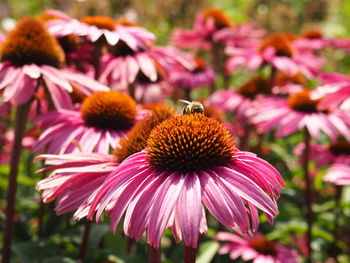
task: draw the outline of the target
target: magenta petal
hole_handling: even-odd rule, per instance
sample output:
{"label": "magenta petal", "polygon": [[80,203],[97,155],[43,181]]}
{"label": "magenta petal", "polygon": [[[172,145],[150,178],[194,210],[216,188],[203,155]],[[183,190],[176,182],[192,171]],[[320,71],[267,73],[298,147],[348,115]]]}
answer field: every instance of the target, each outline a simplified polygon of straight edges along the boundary
{"label": "magenta petal", "polygon": [[154,63],[146,54],[142,53],[140,53],[136,57],[141,70],[151,81],[156,81],[157,79],[157,71],[155,67]]}
{"label": "magenta petal", "polygon": [[34,64],[29,64],[31,65],[24,65],[23,68],[23,73],[32,78],[37,79],[41,76],[41,72],[39,67],[38,66]]}
{"label": "magenta petal", "polygon": [[198,244],[198,239],[200,224],[202,217],[201,189],[200,182],[198,177],[196,173],[192,173],[185,176],[184,185],[178,200],[178,214],[179,222],[182,233],[184,240],[185,245],[190,247],[196,248]]}
{"label": "magenta petal", "polygon": [[173,211],[183,186],[184,180],[180,173],[175,172],[168,176],[161,186],[158,189],[153,201],[153,205],[150,211],[150,217],[149,221],[153,223],[148,223],[147,232],[147,243],[157,248],[158,248],[160,243],[161,237],[165,229],[168,225],[170,217]]}
{"label": "magenta petal", "polygon": [[232,190],[244,199],[250,202],[255,206],[271,216],[274,216],[278,214],[277,204],[271,200],[261,188],[257,186],[254,182],[244,175],[232,169],[224,167],[217,167],[215,171],[221,175],[219,179],[227,181],[227,187],[231,188]]}

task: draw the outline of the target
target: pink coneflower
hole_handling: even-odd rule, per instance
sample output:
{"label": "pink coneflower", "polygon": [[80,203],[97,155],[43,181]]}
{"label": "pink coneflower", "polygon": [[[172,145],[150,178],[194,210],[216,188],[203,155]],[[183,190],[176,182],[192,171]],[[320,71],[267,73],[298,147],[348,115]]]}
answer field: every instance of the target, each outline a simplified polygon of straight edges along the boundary
{"label": "pink coneflower", "polygon": [[193,29],[189,30],[176,29],[172,36],[171,42],[176,46],[180,48],[197,48],[208,49],[212,48],[215,33],[216,33],[223,29],[233,27],[234,23],[222,10],[214,8],[207,8],[197,14],[194,24]]}
{"label": "pink coneflower", "polygon": [[249,122],[249,117],[248,112],[252,109],[254,100],[258,96],[271,94],[271,86],[267,80],[261,77],[254,77],[249,81],[240,87],[239,87],[237,91],[231,90],[221,90],[216,92],[211,95],[207,101],[207,104],[214,106],[222,110],[226,113],[235,114],[238,118],[243,119]]}
{"label": "pink coneflower", "polygon": [[157,72],[157,80],[151,81],[146,75],[141,72],[139,72],[135,80],[134,86],[135,92],[135,99],[137,102],[150,104],[151,103],[159,103],[164,102],[169,94],[173,91],[173,87],[168,80],[164,78],[164,73]]}
{"label": "pink coneflower", "polygon": [[[113,232],[125,212],[124,227],[125,234],[136,240],[140,240],[143,233],[147,231],[147,243],[158,249],[164,231],[168,226],[178,241],[183,239],[187,248],[196,248],[199,234],[207,231],[204,206],[226,227],[235,229],[241,233],[247,233],[251,228],[255,231],[258,226],[258,214],[257,209],[261,209],[267,216],[270,221],[278,213],[276,201],[284,184],[283,180],[280,175],[270,164],[248,152],[242,152],[235,148],[233,139],[228,131],[217,121],[197,112],[180,116],[164,121],[153,130],[148,140],[146,149],[131,156],[122,162],[118,167],[105,181],[93,199],[88,217],[92,218],[97,209],[96,219],[100,219],[103,210],[107,209],[111,220],[111,228]],[[250,226],[248,215],[252,218],[252,226]]]}
{"label": "pink coneflower", "polygon": [[97,82],[80,74],[58,68],[63,64],[64,54],[54,38],[48,33],[43,25],[37,20],[33,18],[23,18],[18,23],[15,29],[11,31],[2,45],[1,53],[0,74],[0,90],[3,90],[3,101],[9,101],[16,105],[22,104],[28,101],[33,97],[39,86],[44,86],[49,94],[52,101],[57,108],[73,108],[68,94],[72,91],[71,82],[76,84],[79,88],[82,87],[85,93],[91,93],[100,90],[108,90],[108,88]]}
{"label": "pink coneflower", "polygon": [[[350,143],[340,137],[336,142],[331,144],[328,146],[316,144],[311,144],[310,146],[309,159],[315,160],[318,168],[323,167],[329,164],[329,168],[326,174],[323,178],[324,181],[332,183],[339,185],[346,185],[350,184],[350,147]],[[296,147],[295,152],[299,154],[305,149],[304,144],[301,144]]]}
{"label": "pink coneflower", "polygon": [[300,38],[296,39],[294,44],[297,48],[302,50],[317,51],[325,48],[331,45],[332,43],[331,39],[325,38],[322,33],[318,30],[316,29],[312,29],[303,33]]}
{"label": "pink coneflower", "polygon": [[288,33],[278,33],[270,36],[261,41],[260,43],[251,47],[243,48],[231,47],[227,47],[226,52],[229,58],[226,63],[226,69],[228,73],[231,73],[239,67],[244,66],[251,70],[255,70],[266,63],[270,65],[274,68],[290,75],[296,75],[299,71],[309,78],[319,74],[320,70],[324,63],[322,59],[316,56],[311,52],[299,50],[292,44],[295,39],[295,36]]}
{"label": "pink coneflower", "polygon": [[312,92],[312,98],[317,99],[321,97],[324,97],[322,101],[319,106],[320,109],[324,109],[333,106],[338,106],[342,104],[344,106],[350,103],[350,77],[339,73],[328,73],[321,75],[322,84],[317,89]]}
{"label": "pink coneflower", "polygon": [[275,75],[274,74],[272,93],[275,95],[287,95],[302,91],[307,85],[307,83],[305,77],[300,73],[293,75],[286,74],[280,71],[277,71]]}
{"label": "pink coneflower", "polygon": [[237,235],[231,233],[225,232],[219,232],[215,238],[220,241],[225,241],[230,242],[222,246],[219,251],[220,254],[225,254],[229,253],[231,259],[236,260],[239,256],[245,261],[250,261],[253,263],[298,263],[298,255],[296,251],[292,249],[286,247],[276,242],[268,240],[265,236],[261,235],[256,235],[256,237],[246,239],[246,240]]}
{"label": "pink coneflower", "polygon": [[56,170],[48,177],[38,182],[36,188],[38,191],[43,190],[42,198],[45,203],[50,202],[57,198],[56,207],[55,209],[58,215],[78,209],[83,202],[99,187],[106,178],[118,165],[112,155],[93,153],[74,153],[76,154],[52,155],[40,155],[36,160],[45,160],[45,164],[50,166],[42,169],[37,172]]}
{"label": "pink coneflower", "polygon": [[215,75],[214,71],[210,68],[206,66],[205,62],[197,56],[194,60],[195,64],[194,68],[190,70],[182,67],[179,67],[175,70],[171,72],[170,77],[170,82],[180,88],[186,89],[190,89],[199,88],[204,86],[208,86],[213,84],[215,80]]}
{"label": "pink coneflower", "polygon": [[265,98],[260,100],[256,109],[253,109],[251,119],[252,123],[256,124],[259,132],[263,133],[273,129],[274,128],[279,128],[275,136],[280,137],[287,136],[305,127],[313,138],[318,138],[321,131],[328,135],[332,141],[336,140],[339,134],[350,140],[350,117],[346,112],[335,109],[330,109],[322,111],[317,109],[321,99],[311,99],[310,94],[310,90],[304,90],[293,94],[286,98]]}
{"label": "pink coneflower", "polygon": [[[47,24],[50,32],[57,37],[61,37],[67,35],[72,34],[85,37],[90,41],[94,43],[100,40],[106,41],[110,45],[116,45],[119,41],[124,43],[133,50],[144,47],[146,45],[153,44],[155,41],[155,36],[144,28],[137,26],[130,26],[131,23],[126,24],[124,20],[115,21],[111,17],[103,16],[89,16],[83,17],[80,21],[70,18],[63,13],[59,12],[61,17]],[[53,15],[57,16],[57,10],[53,13]]]}
{"label": "pink coneflower", "polygon": [[132,127],[136,121],[143,117],[143,112],[137,110],[135,101],[128,95],[120,92],[112,91],[107,92],[98,92],[86,98],[81,106],[80,111],[68,110],[60,110],[47,113],[37,118],[40,128],[46,128],[39,138],[33,150],[38,151],[47,144],[47,153],[52,153],[91,152],[108,153],[110,148],[115,148],[118,144],[119,139],[127,133]]}
{"label": "pink coneflower", "polygon": [[192,68],[193,64],[188,55],[172,47],[149,47],[137,50],[133,50],[124,43],[122,42],[109,48],[110,53],[103,55],[101,63],[101,74],[99,80],[103,83],[105,83],[112,87],[112,90],[114,86],[116,89],[125,88],[134,83],[139,73],[145,75],[152,83],[158,79],[158,68],[165,73],[165,75],[169,74],[172,68],[176,66],[183,66],[188,68]]}
{"label": "pink coneflower", "polygon": [[114,155],[103,154],[99,153],[79,153],[59,155],[40,155],[37,160],[43,159],[48,167],[40,170],[37,172],[50,171],[55,170],[49,177],[38,182],[37,187],[38,191],[43,190],[43,202],[50,202],[57,198],[56,209],[57,214],[61,214],[81,208],[84,203],[87,199],[103,182],[110,173],[125,159],[129,156],[144,149],[148,136],[153,128],[163,121],[174,116],[175,114],[172,108],[162,105],[158,105],[149,107],[150,113],[145,119],[141,121],[132,128],[120,142],[120,146],[114,150]]}

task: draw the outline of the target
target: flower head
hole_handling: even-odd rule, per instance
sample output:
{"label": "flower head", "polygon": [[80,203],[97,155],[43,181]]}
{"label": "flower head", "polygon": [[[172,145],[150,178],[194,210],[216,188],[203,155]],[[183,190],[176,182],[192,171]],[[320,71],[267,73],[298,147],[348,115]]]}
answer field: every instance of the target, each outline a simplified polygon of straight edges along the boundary
{"label": "flower head", "polygon": [[199,88],[203,86],[212,84],[215,80],[215,74],[213,70],[207,66],[203,60],[195,56],[194,61],[194,65],[193,69],[187,69],[183,67],[179,67],[172,71],[170,75],[170,80],[173,84],[177,85],[182,88],[188,89]]}
{"label": "flower head", "polygon": [[234,24],[231,18],[225,13],[220,9],[214,8],[208,8],[202,11],[201,11],[200,15],[204,21],[208,21],[212,20],[216,28],[217,29],[221,29],[229,27],[232,27]]}
{"label": "flower head", "polygon": [[132,127],[135,121],[136,111],[136,104],[134,100],[128,95],[124,93],[114,91],[112,92],[98,92],[93,94],[85,99],[81,107],[81,113],[84,120],[87,126],[94,127],[102,129],[128,129]]}
{"label": "flower head", "polygon": [[[161,236],[168,226],[178,241],[183,239],[186,246],[197,247],[199,233],[206,233],[207,229],[204,206],[223,224],[227,227],[235,229],[241,233],[247,233],[251,228],[256,231],[258,223],[258,217],[257,208],[263,210],[269,220],[278,213],[275,201],[284,183],[278,172],[269,164],[251,153],[241,152],[235,148],[233,139],[229,133],[220,123],[201,114],[195,113],[175,117],[161,123],[153,129],[147,143],[146,149],[131,156],[123,161],[110,175],[86,205],[90,208],[88,218],[92,218],[97,209],[97,220],[106,208],[111,219],[111,230],[115,229],[123,214],[125,213],[124,226],[124,233],[134,239],[139,240],[144,232],[147,231],[147,243],[155,247],[159,247]],[[248,214],[252,217],[252,228],[249,224]],[[75,216],[80,217],[79,213]]]}
{"label": "flower head", "polygon": [[264,52],[269,48],[273,48],[275,50],[275,54],[278,56],[285,56],[290,57],[292,56],[294,52],[291,40],[292,41],[296,38],[294,35],[287,33],[276,33],[266,38],[260,43],[259,50],[262,54]]}
{"label": "flower head", "polygon": [[287,98],[263,98],[259,100],[255,108],[250,111],[252,124],[253,123],[257,125],[259,132],[265,132],[273,129],[274,128],[278,128],[276,135],[278,137],[286,136],[306,127],[313,138],[318,138],[321,130],[322,131],[327,134],[333,142],[341,135],[350,140],[349,132],[350,126],[350,118],[346,112],[334,109],[320,110],[318,108],[319,103],[321,103],[321,99],[313,99],[309,90],[303,90],[292,94]]}
{"label": "flower head", "polygon": [[220,109],[226,113],[234,114],[238,116],[237,117],[246,122],[249,121],[249,113],[252,109],[254,100],[259,97],[264,96],[271,94],[271,86],[269,82],[265,79],[261,77],[254,77],[246,83],[239,87],[237,91],[231,90],[222,90],[214,92],[208,99],[207,103]]}
{"label": "flower head", "polygon": [[0,52],[1,61],[10,61],[13,65],[20,66],[28,64],[45,65],[49,65],[58,69],[62,64],[64,60],[64,54],[55,38],[48,32],[43,24],[37,19],[30,17],[25,17],[18,21],[14,30],[9,33],[6,39],[2,44]]}
{"label": "flower head", "polygon": [[73,107],[69,94],[73,90],[72,86],[73,84],[85,94],[90,94],[95,91],[108,90],[107,87],[91,79],[73,71],[59,68],[64,60],[64,56],[63,52],[55,38],[49,34],[44,25],[38,20],[34,18],[22,18],[17,24],[14,30],[9,33],[1,48],[0,55],[1,59],[0,66],[0,90],[3,90],[3,101],[18,105],[29,101],[42,86],[45,86],[46,95],[53,103],[56,108],[61,108],[72,109]]}
{"label": "flower head", "polygon": [[137,110],[135,101],[129,95],[115,91],[97,92],[84,99],[80,111],[70,110],[63,110],[50,112],[38,117],[39,126],[46,129],[39,138],[34,148],[35,152],[39,150],[45,145],[48,145],[47,153],[67,153],[80,151],[87,152],[98,152],[107,154],[111,148],[115,148],[118,144],[120,139],[131,129],[135,122],[143,117],[143,111]]}
{"label": "flower head", "polygon": [[222,241],[228,241],[229,243],[222,246],[219,251],[220,254],[224,254],[229,253],[232,260],[241,257],[245,262],[250,260],[254,263],[264,262],[275,263],[298,263],[298,255],[296,251],[288,248],[276,242],[271,241],[262,235],[256,235],[255,237],[249,238],[245,240],[238,236],[234,234],[226,232],[219,232],[216,237],[217,240]]}

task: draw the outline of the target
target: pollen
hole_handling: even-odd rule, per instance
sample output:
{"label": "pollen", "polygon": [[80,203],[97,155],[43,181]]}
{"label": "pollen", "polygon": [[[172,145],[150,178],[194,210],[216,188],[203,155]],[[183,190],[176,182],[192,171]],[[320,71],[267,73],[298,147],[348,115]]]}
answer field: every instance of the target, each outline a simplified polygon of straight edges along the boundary
{"label": "pollen", "polygon": [[290,107],[295,110],[300,112],[309,113],[318,112],[318,111],[317,107],[321,100],[322,99],[311,99],[310,94],[310,90],[304,90],[293,94],[288,97],[288,102]]}
{"label": "pollen", "polygon": [[135,125],[119,142],[120,146],[114,150],[114,154],[115,158],[119,163],[128,157],[135,153],[139,152],[145,148],[147,144],[147,140],[152,130],[158,125],[164,121],[171,118],[175,117],[175,112],[171,107],[164,105],[160,104],[156,104],[146,108],[151,112],[146,118]]}
{"label": "pollen", "polygon": [[293,55],[294,51],[291,43],[294,39],[295,41],[295,36],[291,34],[283,33],[276,33],[264,39],[260,44],[259,50],[261,53],[265,51],[268,47],[272,47],[275,48],[277,57],[278,56],[285,56],[290,57]]}
{"label": "pollen", "polygon": [[58,68],[64,61],[64,54],[56,39],[48,32],[43,24],[37,19],[30,17],[25,17],[18,21],[15,28],[8,35],[1,47],[0,53],[1,61],[9,61],[17,66],[22,66],[26,64],[49,65]]}
{"label": "pollen", "polygon": [[101,129],[122,130],[130,129],[133,125],[135,121],[136,111],[136,104],[134,100],[127,94],[115,91],[109,91],[105,92],[97,92],[91,95],[85,99],[81,107],[81,111],[82,117],[87,125],[92,127],[96,127]]}
{"label": "pollen", "polygon": [[280,71],[277,71],[276,76],[275,74],[274,84],[278,86],[283,86],[287,84],[295,84],[300,85],[305,87],[307,83],[305,77],[300,73],[294,74],[296,75],[291,75],[284,73]]}
{"label": "pollen", "polygon": [[277,254],[277,250],[275,244],[271,241],[262,236],[258,236],[249,241],[250,246],[261,254],[265,255],[269,255],[274,256]]}
{"label": "pollen", "polygon": [[238,93],[245,97],[250,99],[254,99],[257,95],[262,94],[271,94],[271,86],[267,80],[261,77],[254,77],[249,81],[238,89]]}
{"label": "pollen", "polygon": [[170,171],[189,172],[209,169],[213,167],[226,165],[233,158],[233,154],[236,150],[234,140],[228,130],[221,125],[218,121],[207,117],[202,114],[195,113],[180,116],[164,121],[153,130],[148,140],[146,149],[148,156],[148,162],[157,169]]}
{"label": "pollen", "polygon": [[220,9],[212,8],[208,8],[204,10],[203,10],[201,14],[204,20],[213,19],[215,23],[215,25],[217,29],[221,29],[234,26],[234,24],[231,18]]}
{"label": "pollen", "polygon": [[115,29],[116,23],[113,19],[113,18],[106,16],[86,16],[79,20],[82,22],[92,26],[95,26],[100,29],[106,29],[112,31]]}

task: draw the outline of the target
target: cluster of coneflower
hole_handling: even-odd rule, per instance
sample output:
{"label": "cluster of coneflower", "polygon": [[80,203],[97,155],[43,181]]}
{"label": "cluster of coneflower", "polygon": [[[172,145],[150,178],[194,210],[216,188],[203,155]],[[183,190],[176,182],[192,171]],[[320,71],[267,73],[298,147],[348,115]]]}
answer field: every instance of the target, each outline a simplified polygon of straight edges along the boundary
{"label": "cluster of coneflower", "polygon": [[[192,30],[176,30],[171,38],[174,46],[157,46],[155,36],[140,25],[124,19],[115,20],[109,17],[91,16],[76,20],[58,11],[49,10],[37,17],[22,17],[0,45],[0,74],[1,112],[4,120],[10,120],[11,111],[16,111],[12,138],[4,138],[7,144],[1,148],[2,163],[10,165],[3,253],[3,263],[10,262],[14,210],[18,169],[23,146],[38,154],[37,160],[44,160],[45,167],[40,170],[45,176],[37,185],[37,190],[42,191],[41,205],[56,200],[55,210],[57,214],[74,212],[74,219],[86,221],[85,230],[78,258],[84,260],[90,226],[93,221],[99,222],[104,212],[110,219],[111,230],[115,232],[118,224],[123,224],[123,230],[130,242],[139,242],[145,235],[148,246],[148,262],[161,262],[161,241],[164,232],[169,229],[177,243],[184,242],[184,262],[195,262],[200,235],[208,233],[207,218],[214,217],[220,224],[235,233],[219,233],[215,239],[232,242],[221,247],[220,253],[229,253],[233,259],[239,257],[256,262],[297,263],[298,253],[258,233],[260,209],[271,224],[278,213],[277,200],[285,184],[279,172],[271,164],[256,156],[266,154],[264,146],[269,137],[279,138],[303,131],[304,140],[295,151],[302,155],[305,184],[303,189],[305,193],[307,261],[311,262],[311,251],[313,216],[312,204],[313,188],[309,165],[310,159],[315,159],[321,165],[332,165],[324,180],[342,185],[350,183],[350,115],[349,111],[350,79],[339,74],[322,74],[323,61],[318,51],[325,48],[339,48],[336,39],[328,39],[312,31],[300,37],[289,33],[279,33],[265,37],[265,33],[249,24],[237,25],[219,9],[208,9],[199,13]],[[254,72],[252,78],[235,89],[230,87],[232,74],[242,67]],[[212,59],[210,67],[198,56],[199,51],[209,52]],[[330,138],[330,146],[318,145],[322,133]],[[310,82],[315,79],[323,80],[318,88],[310,89]],[[183,111],[174,110],[180,99],[186,99]],[[200,98],[197,89],[207,90],[208,97]],[[191,48],[192,52],[184,52],[177,48]],[[39,229],[43,219],[39,217]]]}

